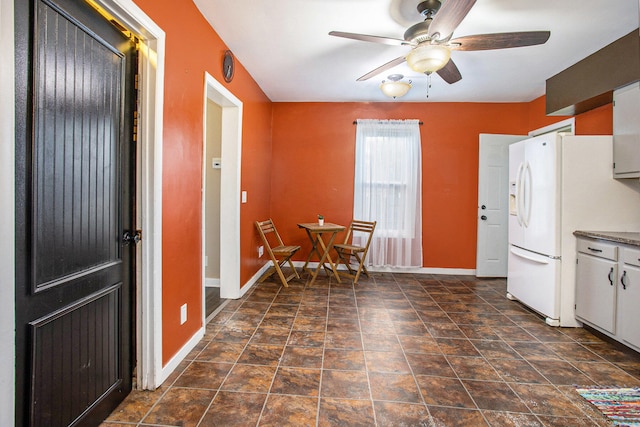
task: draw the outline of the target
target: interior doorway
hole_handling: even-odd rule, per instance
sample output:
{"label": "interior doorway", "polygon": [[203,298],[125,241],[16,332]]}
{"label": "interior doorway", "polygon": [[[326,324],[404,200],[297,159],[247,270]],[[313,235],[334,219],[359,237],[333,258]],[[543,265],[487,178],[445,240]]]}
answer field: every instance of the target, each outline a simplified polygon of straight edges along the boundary
{"label": "interior doorway", "polygon": [[[240,176],[242,128],[242,102],[225,87],[210,75],[205,72],[204,103],[204,110],[202,209],[202,244],[203,324],[209,315],[206,301],[215,295],[215,288],[219,289],[219,300],[240,298],[240,199],[241,193]],[[214,302],[218,309],[223,305]]]}
{"label": "interior doorway", "polygon": [[205,213],[203,219],[205,242],[204,258],[205,280],[205,314],[207,321],[224,300],[220,297],[220,221],[221,201],[220,197],[221,185],[222,155],[221,151],[222,137],[222,107],[207,98],[205,113],[206,120],[204,164],[203,174],[205,181],[204,189],[205,207]]}

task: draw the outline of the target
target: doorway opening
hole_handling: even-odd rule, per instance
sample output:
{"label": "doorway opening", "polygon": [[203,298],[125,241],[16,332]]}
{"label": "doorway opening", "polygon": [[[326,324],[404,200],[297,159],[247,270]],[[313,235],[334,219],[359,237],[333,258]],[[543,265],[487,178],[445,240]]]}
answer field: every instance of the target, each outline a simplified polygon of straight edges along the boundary
{"label": "doorway opening", "polygon": [[209,74],[205,72],[204,103],[204,111],[202,209],[202,245],[203,323],[223,307],[224,300],[240,298],[240,183],[242,112],[242,102]]}

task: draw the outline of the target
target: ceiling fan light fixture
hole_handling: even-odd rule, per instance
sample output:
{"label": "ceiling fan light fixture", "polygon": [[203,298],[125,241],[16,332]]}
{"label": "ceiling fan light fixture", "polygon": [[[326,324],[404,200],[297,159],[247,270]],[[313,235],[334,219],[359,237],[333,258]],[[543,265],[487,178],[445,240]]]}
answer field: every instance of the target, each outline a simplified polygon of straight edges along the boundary
{"label": "ceiling fan light fixture", "polygon": [[408,54],[406,58],[408,66],[413,70],[420,73],[430,73],[435,72],[443,68],[450,59],[451,53],[448,47],[443,45],[427,43],[421,43]]}
{"label": "ceiling fan light fixture", "polygon": [[395,99],[396,98],[404,96],[412,87],[411,82],[401,81],[405,77],[400,74],[393,74],[388,76],[388,80],[385,80],[380,84],[380,88],[384,95]]}

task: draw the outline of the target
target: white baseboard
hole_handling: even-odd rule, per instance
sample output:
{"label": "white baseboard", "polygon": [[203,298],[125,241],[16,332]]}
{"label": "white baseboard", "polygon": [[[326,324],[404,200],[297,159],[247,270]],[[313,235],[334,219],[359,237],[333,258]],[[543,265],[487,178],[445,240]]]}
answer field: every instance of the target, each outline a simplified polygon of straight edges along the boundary
{"label": "white baseboard", "polygon": [[[405,268],[397,267],[371,267],[367,266],[368,271],[373,272],[407,273],[422,274],[456,275],[475,276],[476,270],[472,269],[444,268],[436,268],[428,267],[430,268],[418,267]],[[300,261],[294,261],[294,265],[298,268],[302,268],[304,266],[304,262]],[[308,267],[313,269],[318,267],[318,262],[309,262]],[[340,270],[346,270],[345,266],[341,265],[337,268]]]}
{"label": "white baseboard", "polygon": [[219,288],[220,286],[220,279],[218,278],[205,278],[205,287],[215,287]]}
{"label": "white baseboard", "polygon": [[171,375],[179,365],[194,348],[201,341],[204,336],[205,330],[205,326],[202,326],[191,338],[171,359],[166,365],[162,367],[160,382],[159,386]]}
{"label": "white baseboard", "polygon": [[[245,283],[240,289],[240,297],[244,296],[258,281],[263,274],[269,269],[272,264],[271,262],[268,262]],[[302,265],[305,263],[301,263],[301,267]]]}

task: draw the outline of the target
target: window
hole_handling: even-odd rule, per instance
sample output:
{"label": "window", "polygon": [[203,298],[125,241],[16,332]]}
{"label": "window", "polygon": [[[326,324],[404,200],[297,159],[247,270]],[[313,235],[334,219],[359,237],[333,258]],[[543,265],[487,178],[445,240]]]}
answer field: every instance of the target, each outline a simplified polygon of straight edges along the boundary
{"label": "window", "polygon": [[354,218],[378,222],[370,248],[367,264],[377,266],[422,267],[421,192],[421,158],[419,124],[417,120],[395,120],[391,121],[371,120],[357,120],[354,202]]}

